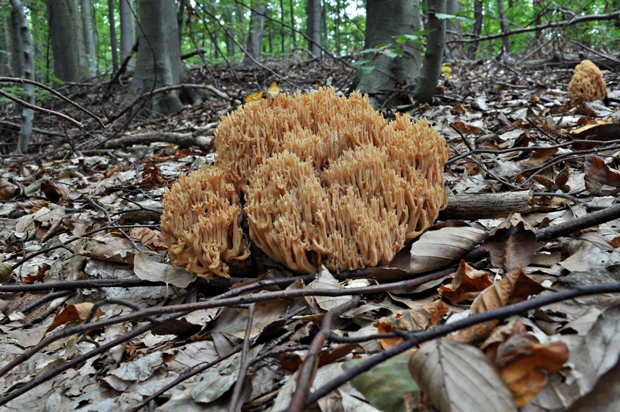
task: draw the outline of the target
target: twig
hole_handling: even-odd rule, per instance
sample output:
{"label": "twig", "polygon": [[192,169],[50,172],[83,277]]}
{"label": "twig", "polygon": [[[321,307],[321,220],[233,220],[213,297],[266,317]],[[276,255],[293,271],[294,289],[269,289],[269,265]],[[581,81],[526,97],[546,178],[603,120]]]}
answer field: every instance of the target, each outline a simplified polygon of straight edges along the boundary
{"label": "twig", "polygon": [[244,381],[249,369],[249,365],[247,358],[251,339],[250,338],[255,310],[255,303],[249,304],[249,313],[244,338],[243,340],[241,356],[239,362],[239,371],[236,383],[234,387],[229,408],[229,412],[237,412],[240,408],[239,402]]}
{"label": "twig", "polygon": [[0,89],[0,95],[5,97],[15,102],[24,107],[40,112],[58,117],[70,122],[75,125],[82,130],[86,129],[83,124],[72,118],[59,112],[43,108],[29,103],[23,100],[13,96],[7,93]]}
{"label": "twig", "polygon": [[413,332],[408,339],[358,364],[318,389],[309,396],[304,406],[308,407],[321,398],[362,373],[387,360],[407,350],[426,342],[474,325],[492,320],[498,320],[533,309],[554,303],[582,296],[606,293],[620,293],[620,283],[603,284],[581,286],[571,289],[536,298],[500,308],[487,311],[450,323],[441,325],[429,330]]}
{"label": "twig", "polygon": [[101,125],[101,127],[105,128],[105,125],[101,119],[93,113],[54,90],[43,84],[35,81],[26,79],[18,78],[4,77],[0,77],[0,82],[8,82],[30,84],[45,90],[48,92],[61,99],[93,118]]}
{"label": "twig", "polygon": [[[28,304],[16,310],[15,312],[25,313],[32,310],[42,304],[60,297],[68,296],[74,294],[75,292],[71,290],[60,290],[62,291],[54,292],[52,291],[39,299]],[[1,320],[0,319],[0,324],[5,324],[10,322],[10,317],[8,316]]]}
{"label": "twig", "polygon": [[293,394],[291,401],[287,410],[289,412],[301,412],[304,408],[309,393],[317,371],[319,363],[319,353],[326,339],[332,331],[332,325],[333,321],[344,313],[359,306],[363,303],[359,296],[354,296],[351,300],[327,312],[324,316],[319,333],[314,337],[307,354],[302,364],[298,370],[296,390]]}

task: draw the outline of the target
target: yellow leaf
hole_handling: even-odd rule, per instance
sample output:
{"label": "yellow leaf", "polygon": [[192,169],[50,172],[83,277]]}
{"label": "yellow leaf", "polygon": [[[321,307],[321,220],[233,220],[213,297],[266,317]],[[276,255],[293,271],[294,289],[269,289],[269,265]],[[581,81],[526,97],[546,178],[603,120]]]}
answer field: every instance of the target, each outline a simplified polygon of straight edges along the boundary
{"label": "yellow leaf", "polygon": [[261,91],[251,94],[245,98],[245,103],[253,102],[254,101],[258,101],[262,99],[264,94],[264,91]]}
{"label": "yellow leaf", "polygon": [[280,89],[275,81],[269,86],[268,90],[268,94],[271,99],[275,99],[278,95],[280,93]]}

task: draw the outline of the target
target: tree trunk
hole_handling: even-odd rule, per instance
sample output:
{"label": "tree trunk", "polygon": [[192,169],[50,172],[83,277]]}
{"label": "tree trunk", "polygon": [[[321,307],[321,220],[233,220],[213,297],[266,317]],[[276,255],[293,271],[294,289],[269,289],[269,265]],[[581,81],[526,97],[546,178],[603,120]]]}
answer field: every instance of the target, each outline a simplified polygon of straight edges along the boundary
{"label": "tree trunk", "polygon": [[[136,40],[135,31],[135,18],[132,11],[134,9],[133,0],[119,0],[120,20],[120,25],[121,35],[120,39],[121,47],[121,59],[124,61],[126,57],[130,55],[134,44]],[[135,58],[132,58],[127,65],[127,70],[133,70],[135,67]]]}
{"label": "tree trunk", "polygon": [[[475,21],[472,30],[472,34],[474,38],[479,37],[481,33],[483,18],[483,4],[482,0],[474,0],[474,19]],[[473,42],[469,47],[467,53],[469,59],[473,60],[476,58],[476,54],[478,46],[478,42]]]}
{"label": "tree trunk", "polygon": [[293,45],[293,49],[297,49],[296,34],[295,27],[294,6],[294,0],[289,0],[289,4],[290,18],[291,33]]}
{"label": "tree trunk", "polygon": [[[388,1],[374,0],[367,0],[366,30],[365,48],[369,49],[381,44],[396,44],[393,36],[413,33],[420,30],[420,9],[418,0],[392,0]],[[370,73],[360,72],[358,88],[363,93],[367,93],[393,89],[397,83],[411,83],[419,74],[421,49],[419,45],[410,43],[400,45],[405,54],[401,57],[392,58],[382,54],[368,53],[364,56],[374,68]],[[373,105],[382,99],[373,98]]]}
{"label": "tree trunk", "polygon": [[94,19],[93,10],[90,3],[90,0],[81,0],[81,9],[84,32],[85,46],[88,61],[89,71],[92,78],[97,75],[97,58],[95,44],[95,38],[93,24]]}
{"label": "tree trunk", "polygon": [[306,34],[309,39],[308,42],[308,48],[314,57],[321,57],[321,16],[322,16],[321,9],[321,0],[307,0],[306,8],[307,18],[306,23],[307,25],[306,30]]}
{"label": "tree trunk", "polygon": [[82,23],[79,12],[77,0],[46,0],[49,27],[52,47],[54,67],[54,75],[62,81],[76,82],[88,77],[89,73],[85,49]]}
{"label": "tree trunk", "polygon": [[[131,86],[125,100],[127,104],[141,94],[150,92],[152,89],[181,84],[189,80],[181,59],[180,46],[178,39],[178,27],[174,2],[169,0],[138,0],[138,13],[142,30],[139,33],[139,47],[136,58],[136,68]],[[182,89],[156,94],[150,101],[147,107],[156,113],[165,115],[180,112],[183,108],[183,102],[198,104],[202,101],[202,94],[192,89]]]}
{"label": "tree trunk", "polygon": [[264,20],[265,4],[264,0],[252,0],[252,10],[250,20],[250,25],[246,45],[246,49],[252,58],[257,61],[261,61],[261,49],[264,32]]}
{"label": "tree trunk", "polygon": [[[506,33],[509,30],[506,16],[504,0],[497,0],[498,7],[498,11],[500,23],[502,33]],[[511,49],[509,36],[502,37],[502,40],[504,49],[506,53],[510,53]]]}
{"label": "tree trunk", "polygon": [[441,70],[446,29],[446,19],[439,19],[436,15],[441,13],[445,15],[446,9],[446,0],[433,0],[427,2],[428,21],[427,28],[430,31],[427,37],[427,44],[419,80],[418,80],[414,94],[416,101],[422,103],[430,103],[437,86],[438,80],[441,74]]}
{"label": "tree trunk", "polygon": [[[30,80],[34,80],[34,66],[33,51],[30,33],[27,20],[22,3],[18,0],[10,0],[13,10],[11,14],[12,40],[14,55],[14,71],[15,76]],[[16,153],[26,154],[28,151],[28,147],[32,131],[32,122],[34,113],[32,109],[22,108],[21,119],[21,125]],[[23,99],[30,104],[34,104],[34,85],[23,84],[26,94]]]}
{"label": "tree trunk", "polygon": [[227,5],[226,8],[225,17],[226,21],[229,26],[225,39],[226,45],[227,54],[233,58],[236,53],[236,46],[233,35],[234,33],[234,21],[233,10],[232,5]]}
{"label": "tree trunk", "polygon": [[0,76],[9,76],[11,70],[9,60],[9,56],[8,51],[10,48],[9,36],[6,21],[2,20],[4,21],[0,21]]}
{"label": "tree trunk", "polygon": [[[454,21],[450,20],[446,21],[446,29],[447,41],[444,47],[444,55],[447,61],[458,61],[461,57],[461,46],[456,41],[462,38],[461,29],[461,21],[458,19],[454,19]],[[459,0],[447,0],[446,8],[447,14],[454,15],[461,10],[461,4]]]}
{"label": "tree trunk", "polygon": [[112,58],[113,67],[113,71],[116,72],[119,67],[118,48],[117,43],[115,23],[114,6],[114,0],[108,0],[108,15],[110,31],[110,42]]}

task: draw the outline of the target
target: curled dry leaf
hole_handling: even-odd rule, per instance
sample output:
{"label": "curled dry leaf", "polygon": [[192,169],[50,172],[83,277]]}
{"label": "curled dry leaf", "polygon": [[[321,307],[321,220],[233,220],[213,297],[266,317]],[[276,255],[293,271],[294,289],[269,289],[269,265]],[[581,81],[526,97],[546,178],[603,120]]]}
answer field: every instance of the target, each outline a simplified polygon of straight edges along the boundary
{"label": "curled dry leaf", "polygon": [[444,298],[448,299],[453,305],[463,301],[475,299],[481,292],[493,283],[487,272],[474,269],[463,260],[461,260],[459,267],[452,280],[451,284],[439,286],[438,290],[439,294]]}
{"label": "curled dry leaf", "polygon": [[501,335],[504,341],[494,342],[487,346],[485,341],[486,352],[489,357],[499,369],[500,375],[512,393],[517,407],[521,407],[531,402],[547,383],[547,372],[558,372],[569,359],[569,351],[567,345],[560,341],[552,342],[542,345],[535,336],[528,333],[521,321],[516,320],[495,332],[492,338],[496,341]]}
{"label": "curled dry leaf", "polygon": [[537,242],[536,235],[531,226],[524,221],[519,213],[514,213],[498,226],[482,243],[482,247],[489,252],[492,264],[497,267],[502,268],[507,272],[512,271],[520,265],[524,267],[528,265],[532,261],[537,250]]}
{"label": "curled dry leaf", "polygon": [[[471,309],[472,314],[482,313],[486,311],[503,307],[506,305],[515,288],[516,283],[523,272],[520,266],[518,268],[508,273],[500,280],[487,288],[476,298],[472,304]],[[494,320],[475,325],[471,327],[460,330],[454,337],[455,340],[465,343],[472,343],[487,336],[493,328],[497,325],[498,321]]]}
{"label": "curled dry leaf", "polygon": [[3,178],[0,178],[0,200],[8,200],[14,197],[18,192],[18,186],[14,185],[7,180]]}
{"label": "curled dry leaf", "polygon": [[455,261],[463,256],[481,242],[486,237],[487,232],[481,229],[468,226],[444,227],[437,230],[428,230],[416,241],[411,245],[411,257],[409,271],[410,274],[417,274],[437,269],[445,266]]}
{"label": "curled dry leaf", "polygon": [[435,408],[441,412],[472,411],[483,412],[516,411],[512,394],[500,378],[496,369],[485,354],[475,347],[447,339],[437,339],[422,345],[420,349],[412,355],[409,364],[409,370],[412,376]]}
{"label": "curled dry leaf", "polygon": [[[406,331],[425,330],[441,321],[442,317],[448,313],[450,309],[440,300],[436,300],[420,307],[413,309],[405,310],[380,319],[373,324],[377,329],[378,333],[390,333],[397,329]],[[386,339],[378,339],[384,349],[387,349],[400,343],[403,338],[390,338]]]}
{"label": "curled dry leaf", "polygon": [[69,190],[65,185],[57,183],[50,181],[45,181],[41,183],[41,189],[47,198],[52,202],[57,204],[62,205],[69,196]]}
{"label": "curled dry leaf", "polygon": [[610,169],[605,163],[603,159],[597,156],[590,156],[586,158],[584,166],[585,176],[584,178],[586,189],[593,194],[598,195],[608,194],[616,192],[618,190],[605,189],[605,186],[616,188],[620,187],[620,172]]}
{"label": "curled dry leaf", "polygon": [[[83,321],[87,318],[91,311],[94,305],[92,302],[84,302],[74,305],[70,305],[57,315],[51,325],[47,328],[46,333],[51,331],[64,324],[71,322],[79,322]],[[105,313],[100,309],[98,307],[94,314],[96,316],[101,316]]]}
{"label": "curled dry leaf", "polygon": [[148,247],[153,250],[166,250],[167,248],[165,244],[161,238],[161,233],[145,227],[131,229],[130,233],[129,233],[131,237],[140,241],[144,245]]}

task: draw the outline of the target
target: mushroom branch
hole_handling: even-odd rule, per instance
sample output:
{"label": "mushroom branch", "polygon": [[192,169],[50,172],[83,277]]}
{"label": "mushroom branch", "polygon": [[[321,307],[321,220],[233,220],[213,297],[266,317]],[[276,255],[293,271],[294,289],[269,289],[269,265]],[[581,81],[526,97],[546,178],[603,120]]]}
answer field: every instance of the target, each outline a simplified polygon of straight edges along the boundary
{"label": "mushroom branch", "polygon": [[432,224],[447,203],[443,169],[448,157],[447,143],[424,119],[414,123],[407,115],[398,114],[394,120],[388,121],[370,105],[368,97],[356,92],[349,97],[340,96],[330,87],[305,94],[281,94],[248,103],[221,119],[213,137],[218,156],[215,164],[181,177],[165,194],[161,226],[173,265],[182,266],[195,275],[209,279],[214,276],[229,277],[231,273],[247,273],[257,259],[270,259],[298,273],[313,273],[322,265],[336,272],[347,271],[387,264],[404,245]]}

